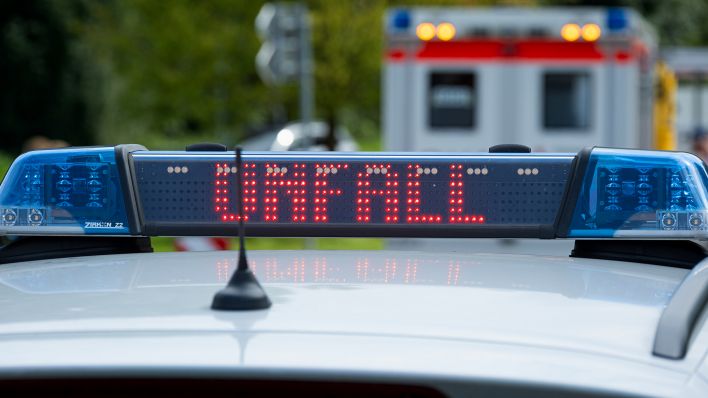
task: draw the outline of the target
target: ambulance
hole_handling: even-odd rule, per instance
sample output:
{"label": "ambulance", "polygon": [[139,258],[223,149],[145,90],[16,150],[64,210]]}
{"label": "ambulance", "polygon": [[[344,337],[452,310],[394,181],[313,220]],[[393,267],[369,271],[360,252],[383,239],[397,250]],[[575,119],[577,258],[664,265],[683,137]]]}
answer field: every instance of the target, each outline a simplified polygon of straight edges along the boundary
{"label": "ambulance", "polygon": [[382,112],[384,149],[392,151],[484,151],[497,143],[512,143],[526,145],[534,151],[575,151],[588,146],[672,149],[654,130],[654,92],[657,38],[652,26],[633,10],[626,8],[597,8],[579,7],[545,8],[410,7],[391,9],[385,15],[385,33]]}

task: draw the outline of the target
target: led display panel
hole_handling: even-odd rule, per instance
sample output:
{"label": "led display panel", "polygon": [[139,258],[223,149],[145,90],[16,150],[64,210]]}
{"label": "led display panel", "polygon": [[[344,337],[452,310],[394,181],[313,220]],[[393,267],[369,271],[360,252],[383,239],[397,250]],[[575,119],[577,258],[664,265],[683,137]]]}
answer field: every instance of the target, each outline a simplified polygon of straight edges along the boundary
{"label": "led display panel", "polygon": [[[561,202],[573,159],[571,155],[510,155],[504,156],[462,155],[334,155],[245,153],[243,166],[244,218],[248,225],[275,226],[311,225],[320,227],[329,225],[366,226],[400,226],[433,228],[437,225],[465,226],[471,228],[486,226],[527,226],[552,225]],[[233,155],[207,155],[189,156],[166,153],[135,153],[133,160],[139,199],[146,224],[232,224],[238,221],[236,179],[237,169]]]}

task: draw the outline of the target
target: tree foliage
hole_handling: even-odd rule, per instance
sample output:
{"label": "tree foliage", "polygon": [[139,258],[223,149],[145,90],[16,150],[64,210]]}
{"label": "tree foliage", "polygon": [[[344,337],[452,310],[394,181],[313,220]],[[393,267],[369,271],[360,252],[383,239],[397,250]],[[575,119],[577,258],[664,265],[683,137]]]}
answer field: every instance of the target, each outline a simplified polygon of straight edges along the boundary
{"label": "tree foliage", "polygon": [[93,144],[97,106],[93,92],[96,82],[93,64],[83,51],[77,36],[71,29],[72,23],[84,15],[83,3],[76,1],[55,2],[38,0],[34,1],[14,1],[0,2],[0,118],[0,133],[2,137],[2,151],[17,153],[27,139],[36,135],[43,135],[81,145]]}
{"label": "tree foliage", "polygon": [[661,45],[668,46],[708,46],[708,25],[706,21],[708,17],[708,2],[704,0],[541,0],[539,4],[561,6],[565,5],[602,6],[618,6],[634,8],[652,23],[658,33]]}
{"label": "tree foliage", "polygon": [[707,0],[664,0],[660,1],[642,0],[627,1],[628,6],[633,6],[646,15],[658,31],[661,45],[668,46],[703,46],[708,45],[708,4]]}
{"label": "tree foliage", "polygon": [[381,19],[386,5],[384,0],[364,0],[342,1],[313,0],[310,7],[312,11],[315,66],[315,73],[317,88],[317,106],[322,117],[326,119],[337,117],[342,110],[356,108],[361,112],[361,117],[378,120],[380,71],[382,40],[382,26]]}
{"label": "tree foliage", "polygon": [[[298,118],[297,87],[292,85],[276,89],[265,87],[255,75],[254,58],[260,44],[254,33],[254,18],[264,1],[209,0],[204,2],[170,1],[169,6],[149,0],[125,0],[100,3],[91,10],[95,20],[87,29],[87,35],[104,60],[107,79],[107,111],[104,117],[102,142],[113,143],[132,139],[153,147],[178,146],[197,137],[213,138],[231,144],[241,137],[250,125],[269,124],[273,118],[271,110],[284,103],[286,118],[292,120]],[[379,114],[381,53],[383,44],[382,17],[388,3],[384,0],[355,0],[347,1],[309,0],[315,63],[316,117],[329,120],[343,120],[358,135],[374,135],[378,132]],[[439,4],[473,3],[453,0],[432,0]],[[149,137],[168,137],[168,140],[153,140]]]}
{"label": "tree foliage", "polygon": [[254,18],[260,6],[259,2],[218,0],[204,1],[173,0],[167,3],[150,0],[120,0],[93,4],[91,10],[94,20],[85,26],[85,35],[103,61],[105,78],[108,84],[106,95],[108,110],[104,120],[102,142],[115,143],[130,140],[171,146],[178,142],[193,140],[204,135],[219,136],[238,131],[246,124],[258,118],[263,107],[264,89],[255,72],[254,57],[259,45],[253,27]]}

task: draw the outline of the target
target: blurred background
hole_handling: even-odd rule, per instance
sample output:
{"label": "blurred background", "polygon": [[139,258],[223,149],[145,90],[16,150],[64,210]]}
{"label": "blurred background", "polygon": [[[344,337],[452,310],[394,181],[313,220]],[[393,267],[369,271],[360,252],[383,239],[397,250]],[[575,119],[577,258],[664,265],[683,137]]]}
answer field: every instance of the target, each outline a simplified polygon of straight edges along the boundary
{"label": "blurred background", "polygon": [[[580,146],[595,145],[691,150],[708,159],[708,88],[704,87],[708,70],[708,23],[708,2],[701,0],[548,1],[451,1],[317,0],[273,3],[241,0],[165,1],[143,0],[11,0],[0,3],[0,176],[18,154],[28,150],[53,147],[139,143],[151,149],[179,150],[195,142],[216,142],[262,150],[484,150],[492,144],[511,142],[529,145],[536,151],[576,151]],[[382,248],[382,240],[286,240],[255,239],[251,248]],[[174,249],[171,239],[155,240],[158,251]],[[474,140],[460,135],[474,131]]]}

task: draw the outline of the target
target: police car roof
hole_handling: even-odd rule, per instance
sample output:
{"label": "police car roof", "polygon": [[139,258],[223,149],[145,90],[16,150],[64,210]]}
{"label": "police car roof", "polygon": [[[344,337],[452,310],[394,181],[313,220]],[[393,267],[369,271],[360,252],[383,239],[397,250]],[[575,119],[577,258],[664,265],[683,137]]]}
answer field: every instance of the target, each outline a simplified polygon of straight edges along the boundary
{"label": "police car roof", "polygon": [[[708,174],[702,161],[689,154],[593,148],[574,155],[543,155],[498,152],[496,146],[487,154],[274,154],[150,152],[139,146],[38,152],[17,159],[0,188],[0,235],[27,235],[2,249],[0,276],[0,303],[8,304],[0,326],[0,376],[0,383],[12,377],[158,376],[223,377],[269,380],[321,380],[394,383],[431,387],[448,395],[493,392],[502,396],[519,386],[514,395],[558,396],[580,393],[586,396],[615,395],[704,396],[708,390],[707,333],[700,315],[708,298],[708,263],[704,249],[686,239],[708,239]],[[250,235],[307,236],[457,237],[577,239],[572,258],[448,253],[360,252],[252,252],[251,264],[265,288],[265,294],[247,267],[243,250],[236,273],[236,253],[138,254],[149,236],[234,235],[244,239],[244,219]],[[406,218],[402,217],[398,187],[406,183]],[[90,257],[41,260],[45,258],[82,254]],[[376,209],[368,206],[376,194],[380,196]],[[474,210],[464,208],[465,199],[477,204]],[[692,267],[691,271],[648,264]],[[234,213],[232,184],[238,192]],[[260,199],[265,205],[261,212],[255,210]],[[428,204],[428,215],[416,206]],[[640,238],[630,242],[610,238]],[[134,254],[117,254],[119,247]],[[225,312],[269,308],[265,311]]]}
{"label": "police car roof", "polygon": [[673,361],[651,356],[654,334],[661,312],[688,270],[642,264],[548,256],[396,252],[250,251],[251,265],[274,303],[270,311],[242,312],[212,312],[207,304],[235,268],[235,252],[132,254],[47,260],[4,265],[0,270],[0,302],[5,310],[0,325],[0,376],[27,374],[188,375],[380,381],[422,384],[453,395],[478,382],[547,385],[581,391],[660,396],[690,396],[708,388],[708,364],[704,359],[708,330],[700,329],[683,361]]}

